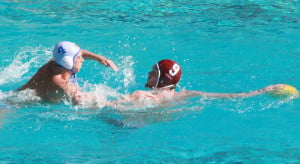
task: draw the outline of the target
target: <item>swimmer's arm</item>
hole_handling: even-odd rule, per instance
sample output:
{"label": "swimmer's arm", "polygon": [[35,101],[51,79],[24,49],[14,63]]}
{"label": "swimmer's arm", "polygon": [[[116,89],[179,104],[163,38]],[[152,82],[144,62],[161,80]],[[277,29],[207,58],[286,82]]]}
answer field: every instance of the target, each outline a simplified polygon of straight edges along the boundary
{"label": "swimmer's arm", "polygon": [[213,93],[209,92],[193,91],[183,91],[179,93],[178,92],[178,97],[181,98],[188,98],[200,96],[211,98],[245,98],[255,96],[264,93],[268,93],[273,91],[277,89],[278,87],[278,85],[271,85],[261,89],[248,92],[236,93]]}
{"label": "swimmer's arm", "polygon": [[92,100],[96,101],[96,96],[93,94],[88,93],[84,93],[80,92],[79,88],[73,83],[69,81],[62,78],[61,75],[57,75],[52,78],[52,79],[55,84],[63,90],[65,94],[69,96],[72,101],[74,105],[78,105],[82,104],[86,101],[90,101]]}
{"label": "swimmer's arm", "polygon": [[81,92],[80,92],[78,87],[73,83],[69,81],[64,79],[61,75],[57,75],[52,77],[53,82],[60,88],[63,90],[66,95],[70,96],[70,97],[74,103],[75,104],[79,103],[80,102]]}
{"label": "swimmer's arm", "polygon": [[99,62],[105,66],[110,67],[115,71],[118,71],[118,68],[112,61],[101,55],[97,55],[89,51],[82,49],[81,50],[82,54],[85,59],[90,59],[95,60]]}
{"label": "swimmer's arm", "polygon": [[130,105],[135,106],[138,100],[147,99],[154,100],[152,101],[157,102],[160,100],[157,97],[150,92],[146,91],[145,91],[140,90],[136,91],[131,94],[123,96],[121,99],[115,100],[107,103],[107,106],[115,106],[113,107],[125,105],[127,106]]}

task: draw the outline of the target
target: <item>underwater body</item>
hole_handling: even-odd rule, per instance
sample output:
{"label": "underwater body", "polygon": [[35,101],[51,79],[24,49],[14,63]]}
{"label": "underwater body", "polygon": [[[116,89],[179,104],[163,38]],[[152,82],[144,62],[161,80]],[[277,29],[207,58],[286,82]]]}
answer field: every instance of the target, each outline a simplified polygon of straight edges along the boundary
{"label": "underwater body", "polygon": [[0,1],[1,34],[0,99],[0,161],[6,163],[38,163],[42,162],[53,163],[222,163],[298,163],[300,159],[300,111],[300,99],[287,100],[264,95],[243,99],[208,99],[197,97],[174,103],[170,106],[158,108],[151,104],[145,107],[129,108],[124,113],[106,106],[93,110],[72,105],[68,100],[57,104],[41,102],[38,97],[26,92],[19,93],[14,92],[29,80],[39,68],[52,58],[52,49],[56,43],[63,40],[75,42],[82,48],[105,56],[115,62],[120,71],[115,72],[94,61],[86,60],[77,76],[82,90],[95,93],[110,100],[137,90],[143,90],[150,70],[155,63],[162,59],[172,59],[180,64],[183,74],[176,91],[187,90],[227,93],[245,92],[262,88],[268,85],[285,83],[300,88],[300,57],[299,2],[295,0],[280,0],[276,1],[262,0],[228,1],[209,0],[205,1],[193,0],[107,1],[81,0],[72,2],[67,0],[57,1],[26,1],[20,0]]}

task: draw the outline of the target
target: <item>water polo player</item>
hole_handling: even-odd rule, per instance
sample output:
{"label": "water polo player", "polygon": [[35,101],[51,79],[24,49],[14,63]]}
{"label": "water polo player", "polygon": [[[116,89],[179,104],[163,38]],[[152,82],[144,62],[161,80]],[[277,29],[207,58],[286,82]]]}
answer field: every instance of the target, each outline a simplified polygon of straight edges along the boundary
{"label": "water polo player", "polygon": [[24,85],[18,89],[19,91],[27,89],[33,90],[35,94],[45,101],[54,102],[58,102],[65,98],[71,98],[75,104],[79,104],[85,99],[91,100],[94,96],[90,94],[80,92],[79,88],[77,85],[77,80],[76,73],[79,72],[85,59],[90,59],[95,60],[106,66],[111,67],[114,71],[118,70],[117,66],[110,60],[101,55],[97,55],[91,52],[82,49],[74,43],[66,41],[63,41],[57,44],[56,44],[53,50],[53,58],[39,69],[35,75]]}
{"label": "water polo player", "polygon": [[257,90],[249,92],[237,93],[215,93],[196,91],[190,91],[184,90],[179,92],[175,92],[175,88],[180,79],[182,72],[181,68],[178,63],[168,59],[164,59],[155,64],[152,68],[152,71],[147,74],[149,74],[148,79],[145,85],[148,88],[153,89],[150,91],[145,91],[139,90],[129,95],[125,96],[121,100],[117,100],[109,104],[114,106],[122,104],[129,104],[135,106],[141,106],[146,103],[149,102],[161,104],[172,101],[176,100],[180,100],[192,97],[199,96],[207,97],[212,98],[242,98],[254,96],[259,94],[266,93],[273,96],[280,97],[284,97],[297,98],[299,95],[299,93],[295,87],[288,85],[284,84],[270,85],[262,89]]}

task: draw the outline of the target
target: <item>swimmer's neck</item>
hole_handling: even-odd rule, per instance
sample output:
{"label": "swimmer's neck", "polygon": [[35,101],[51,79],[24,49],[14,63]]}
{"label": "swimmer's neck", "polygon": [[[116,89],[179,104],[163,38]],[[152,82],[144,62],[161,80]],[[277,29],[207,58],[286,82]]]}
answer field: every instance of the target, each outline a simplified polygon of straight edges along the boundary
{"label": "swimmer's neck", "polygon": [[[55,66],[61,69],[62,70],[64,70],[61,72],[68,72],[72,75],[77,73],[73,71],[73,67],[70,71],[70,69],[66,69],[66,68],[56,63],[55,64]],[[53,62],[55,62],[55,61],[50,60]]]}
{"label": "swimmer's neck", "polygon": [[175,91],[173,87],[163,87],[161,88],[155,88],[151,89],[154,91],[152,92],[159,93],[165,92],[164,93],[168,92],[168,94],[172,94],[176,92]]}
{"label": "swimmer's neck", "polygon": [[70,70],[64,69],[65,70],[61,72],[61,76],[63,78],[61,79],[68,80],[71,78],[72,74],[72,72]]}

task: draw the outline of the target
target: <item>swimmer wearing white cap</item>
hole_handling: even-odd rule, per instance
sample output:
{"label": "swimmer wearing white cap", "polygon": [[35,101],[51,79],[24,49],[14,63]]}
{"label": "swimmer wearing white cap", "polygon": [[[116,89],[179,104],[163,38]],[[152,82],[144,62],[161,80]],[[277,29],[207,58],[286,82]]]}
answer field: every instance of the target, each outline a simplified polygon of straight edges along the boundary
{"label": "swimmer wearing white cap", "polygon": [[62,41],[55,45],[53,51],[53,55],[54,59],[52,59],[47,63],[41,67],[35,75],[23,86],[18,89],[20,90],[31,89],[35,91],[36,95],[40,97],[43,100],[51,102],[58,102],[67,97],[70,97],[75,104],[79,104],[85,99],[90,99],[95,96],[89,94],[80,92],[77,82],[76,73],[79,72],[85,59],[90,59],[95,60],[108,67],[111,67],[114,71],[118,71],[117,66],[110,60],[101,55],[97,55],[93,53],[86,50],[80,49],[80,47],[74,43],[66,41]]}

